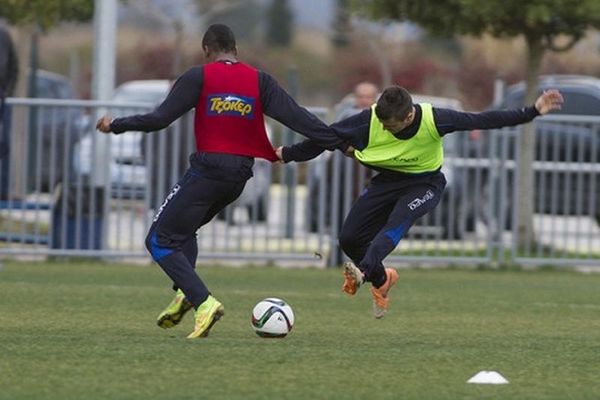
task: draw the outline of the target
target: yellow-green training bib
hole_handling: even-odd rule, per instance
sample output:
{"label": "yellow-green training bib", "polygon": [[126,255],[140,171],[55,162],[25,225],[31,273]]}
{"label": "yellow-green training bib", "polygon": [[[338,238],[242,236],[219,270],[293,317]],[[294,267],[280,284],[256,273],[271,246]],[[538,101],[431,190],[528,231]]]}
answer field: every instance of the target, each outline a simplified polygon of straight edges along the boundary
{"label": "yellow-green training bib", "polygon": [[375,105],[371,107],[372,113],[370,123],[368,145],[361,151],[355,150],[354,155],[362,163],[376,167],[406,173],[422,173],[434,171],[440,168],[443,162],[443,141],[435,125],[432,110],[432,105],[427,103],[420,104],[422,112],[421,122],[416,134],[409,139],[404,140],[396,138],[393,134],[385,129],[377,117],[375,111]]}

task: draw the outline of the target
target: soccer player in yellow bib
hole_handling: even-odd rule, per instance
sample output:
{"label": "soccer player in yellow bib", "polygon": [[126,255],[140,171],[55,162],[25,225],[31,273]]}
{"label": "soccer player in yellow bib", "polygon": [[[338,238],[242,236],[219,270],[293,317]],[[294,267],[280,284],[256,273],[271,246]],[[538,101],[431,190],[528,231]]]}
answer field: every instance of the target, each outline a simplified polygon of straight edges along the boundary
{"label": "soccer player in yellow bib", "polygon": [[[494,129],[526,123],[538,116],[560,108],[563,101],[562,95],[557,90],[548,90],[540,95],[533,106],[518,109],[470,113],[434,107],[430,103],[414,104],[410,95],[403,87],[395,86],[386,88],[376,103],[370,108],[331,125],[337,135],[352,146],[346,152],[364,165],[379,172],[371,181],[352,207],[344,222],[339,238],[340,247],[353,262],[344,264],[344,282],[342,290],[352,296],[364,282],[370,282],[375,318],[381,318],[389,307],[389,291],[399,278],[395,269],[383,267],[383,261],[394,249],[416,220],[434,209],[440,201],[446,182],[441,169],[444,160],[443,136],[451,132],[478,129]],[[297,144],[277,149],[277,154],[283,162],[311,160],[325,150],[310,139]]]}

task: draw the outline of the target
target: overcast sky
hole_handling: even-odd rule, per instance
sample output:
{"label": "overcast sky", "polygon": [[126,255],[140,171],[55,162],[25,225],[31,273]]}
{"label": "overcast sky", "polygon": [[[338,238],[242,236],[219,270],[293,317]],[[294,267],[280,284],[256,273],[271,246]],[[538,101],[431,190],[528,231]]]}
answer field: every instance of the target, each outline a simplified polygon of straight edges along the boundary
{"label": "overcast sky", "polygon": [[295,13],[296,23],[303,26],[320,29],[328,30],[330,27],[335,15],[335,0],[290,0],[290,5]]}
{"label": "overcast sky", "polygon": [[[294,19],[296,26],[309,28],[324,31],[329,31],[335,15],[336,0],[288,0],[290,6],[294,14]],[[196,24],[197,16],[185,10],[193,9],[193,0],[151,0],[160,11],[169,16],[176,16],[183,19],[184,24],[188,29],[192,29]],[[140,11],[135,11],[131,9],[124,4],[121,4],[120,9],[121,16],[126,18],[133,13],[138,15]],[[258,0],[267,6],[272,0]]]}

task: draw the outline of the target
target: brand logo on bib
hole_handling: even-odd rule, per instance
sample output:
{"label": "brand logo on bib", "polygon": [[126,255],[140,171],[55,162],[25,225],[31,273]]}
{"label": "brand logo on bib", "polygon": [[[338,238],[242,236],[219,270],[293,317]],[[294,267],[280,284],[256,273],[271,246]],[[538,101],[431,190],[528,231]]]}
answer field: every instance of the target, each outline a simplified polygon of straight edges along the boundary
{"label": "brand logo on bib", "polygon": [[400,163],[412,163],[417,162],[419,158],[418,157],[408,158],[400,157],[396,157],[392,159]]}
{"label": "brand logo on bib", "polygon": [[207,99],[207,114],[210,116],[217,116],[221,115],[232,116],[237,116],[245,118],[252,119],[254,115],[254,108],[255,100],[254,98],[235,95],[222,94],[220,95],[210,95]]}

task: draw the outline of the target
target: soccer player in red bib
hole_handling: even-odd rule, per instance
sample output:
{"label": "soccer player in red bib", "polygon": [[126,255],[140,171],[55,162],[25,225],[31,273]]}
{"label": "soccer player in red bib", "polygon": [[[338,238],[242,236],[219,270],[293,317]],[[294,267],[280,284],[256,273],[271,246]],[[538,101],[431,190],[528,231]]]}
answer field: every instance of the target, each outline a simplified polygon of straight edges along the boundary
{"label": "soccer player in red bib", "polygon": [[153,258],[171,279],[177,291],[173,301],[158,317],[157,324],[163,328],[170,328],[179,323],[188,310],[195,308],[195,326],[188,338],[206,337],[213,324],[224,315],[224,307],[209,291],[194,269],[198,252],[196,231],[211,220],[219,211],[238,198],[251,175],[255,157],[259,157],[275,162],[278,158],[266,134],[263,113],[313,140],[328,149],[343,148],[344,144],[327,125],[296,103],[277,83],[271,76],[237,60],[235,37],[230,28],[220,23],[209,27],[202,40],[202,45],[207,64],[193,67],[178,78],[164,102],[150,113],[113,119],[105,115],[97,121],[97,129],[102,132],[119,134],[128,131],[140,131],[149,132],[163,129],[190,110],[195,108],[195,134],[197,151],[190,156],[190,166],[183,178],[175,185],[156,214],[146,239],[146,246]]}

